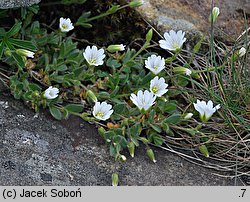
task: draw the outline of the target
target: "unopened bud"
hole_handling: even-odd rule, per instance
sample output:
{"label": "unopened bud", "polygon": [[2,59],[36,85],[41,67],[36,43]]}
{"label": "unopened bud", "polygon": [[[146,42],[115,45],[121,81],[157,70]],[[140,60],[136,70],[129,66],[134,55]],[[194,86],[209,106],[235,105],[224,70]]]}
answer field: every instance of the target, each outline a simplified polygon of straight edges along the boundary
{"label": "unopened bud", "polygon": [[124,155],[120,155],[120,159],[123,163],[124,162],[127,160],[125,156]]}
{"label": "unopened bud", "polygon": [[119,45],[112,45],[108,46],[107,50],[112,53],[119,51],[124,51],[125,49],[125,45],[121,44]]}
{"label": "unopened bud", "polygon": [[35,53],[31,51],[23,49],[18,49],[17,48],[16,53],[22,56],[33,58],[34,58],[34,55]]}
{"label": "unopened bud", "polygon": [[133,159],[134,156],[135,146],[133,142],[129,142],[127,146],[130,154]]}
{"label": "unopened bud", "polygon": [[144,1],[142,0],[134,0],[128,4],[131,8],[139,7],[140,6],[144,4]]}
{"label": "unopened bud", "polygon": [[183,118],[186,120],[190,119],[191,117],[192,119],[193,113],[186,113],[188,114],[184,114]]}
{"label": "unopened bud", "polygon": [[146,40],[147,42],[151,41],[153,34],[153,30],[151,28],[146,35]]}
{"label": "unopened bud", "polygon": [[112,186],[117,186],[119,181],[119,178],[117,173],[113,173],[112,176]]}
{"label": "unopened bud", "polygon": [[155,164],[156,162],[153,150],[152,149],[148,149],[147,152],[147,154],[151,161],[152,160]]}
{"label": "unopened bud", "polygon": [[239,51],[238,53],[239,57],[243,57],[246,53],[246,50],[243,46]]}
{"label": "unopened bud", "polygon": [[211,14],[210,14],[209,18],[209,22],[213,22],[214,23],[219,15],[220,13],[220,11],[218,7],[214,7]]}
{"label": "unopened bud", "polygon": [[190,69],[183,67],[175,67],[174,69],[173,67],[173,72],[188,75],[186,76],[190,76],[192,73],[192,71]]}
{"label": "unopened bud", "polygon": [[9,57],[13,54],[12,53],[10,49],[6,49],[4,53],[5,56]]}
{"label": "unopened bud", "polygon": [[90,90],[87,91],[87,95],[93,102],[97,102],[97,98],[94,93]]}
{"label": "unopened bud", "polygon": [[103,127],[99,127],[98,130],[99,134],[104,138],[105,138],[105,132],[106,132],[104,128]]}

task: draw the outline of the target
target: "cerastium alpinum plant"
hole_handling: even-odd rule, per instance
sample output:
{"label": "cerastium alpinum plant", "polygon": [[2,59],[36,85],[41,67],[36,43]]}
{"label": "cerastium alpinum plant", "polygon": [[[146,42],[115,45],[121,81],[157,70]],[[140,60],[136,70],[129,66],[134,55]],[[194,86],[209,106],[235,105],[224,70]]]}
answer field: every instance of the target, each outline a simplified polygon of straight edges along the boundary
{"label": "cerastium alpinum plant", "polygon": [[[124,150],[128,150],[130,156],[134,157],[137,147],[144,145],[149,159],[156,163],[158,158],[154,154],[152,145],[175,153],[208,167],[224,171],[234,171],[237,161],[238,175],[249,174],[249,104],[250,100],[248,52],[249,48],[248,29],[237,39],[235,46],[222,52],[215,40],[212,30],[210,49],[210,58],[196,56],[203,42],[203,38],[195,45],[192,53],[182,50],[189,39],[182,30],[174,30],[166,31],[163,38],[156,44],[162,50],[160,55],[152,46],[153,29],[147,32],[143,45],[137,50],[130,48],[129,44],[110,44],[106,47],[85,43],[79,46],[78,41],[72,34],[94,26],[96,20],[113,14],[128,7],[132,8],[142,5],[144,1],[132,1],[124,6],[114,5],[105,12],[93,17],[90,12],[85,12],[75,21],[68,16],[60,16],[56,19],[57,27],[50,30],[37,21],[33,21],[29,18],[16,19],[16,23],[10,29],[0,28],[0,48],[1,64],[10,69],[0,67],[0,79],[8,85],[14,97],[26,101],[37,112],[41,107],[48,108],[52,116],[58,120],[66,119],[71,115],[80,116],[84,121],[95,122],[99,126],[98,131],[107,143],[110,153],[116,160],[127,161]],[[211,25],[215,26],[220,14],[218,7],[212,9],[209,19]],[[218,61],[215,56],[218,51],[225,56],[222,61]],[[26,12],[39,15],[38,7]],[[117,185],[119,176],[113,175],[113,184]],[[63,4],[78,3],[74,1],[62,1]],[[194,60],[201,65],[193,65]],[[188,150],[189,154],[184,152]]]}

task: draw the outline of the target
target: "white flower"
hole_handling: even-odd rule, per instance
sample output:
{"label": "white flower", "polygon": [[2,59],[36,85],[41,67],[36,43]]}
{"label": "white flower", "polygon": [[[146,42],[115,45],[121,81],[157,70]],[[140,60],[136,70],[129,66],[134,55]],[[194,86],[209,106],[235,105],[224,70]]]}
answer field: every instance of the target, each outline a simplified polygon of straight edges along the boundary
{"label": "white flower", "polygon": [[70,19],[68,17],[67,19],[62,17],[61,16],[59,26],[61,31],[64,32],[68,32],[74,29],[74,26],[72,24]]}
{"label": "white flower", "polygon": [[136,95],[132,93],[130,97],[131,100],[139,109],[140,110],[144,109],[146,111],[153,105],[156,99],[156,97],[153,93],[148,91],[149,90],[145,90],[144,92],[141,90],[139,90],[137,94],[138,95]]}
{"label": "white flower", "polygon": [[197,103],[193,103],[195,109],[200,113],[200,117],[202,121],[208,121],[211,117],[216,111],[216,110],[220,109],[220,105],[215,105],[217,106],[213,107],[213,103],[210,99],[207,103],[204,101],[197,100]]}
{"label": "white flower", "polygon": [[107,50],[112,53],[119,51],[124,51],[125,49],[125,45],[121,44],[119,45],[112,45],[108,46]]}
{"label": "white flower", "polygon": [[239,51],[239,53],[238,53],[240,57],[242,57],[246,54],[246,50],[243,46]]}
{"label": "white flower", "polygon": [[87,47],[84,52],[83,55],[87,62],[91,65],[96,66],[103,65],[104,61],[103,59],[105,58],[104,49],[100,49],[98,50],[96,46],[92,46],[92,48],[89,47],[91,46],[87,46]]}
{"label": "white flower", "polygon": [[185,74],[188,76],[189,76],[193,73],[192,72],[190,69],[186,68],[185,70]]}
{"label": "white flower", "polygon": [[105,102],[99,103],[101,102],[96,102],[93,108],[93,113],[92,113],[94,117],[100,120],[103,120],[104,121],[110,118],[111,114],[113,113],[112,106],[113,105],[108,104]]}
{"label": "white flower", "polygon": [[186,120],[190,119],[191,117],[192,119],[193,113],[188,113],[184,115],[186,116],[182,117]]}
{"label": "white flower", "polygon": [[59,89],[51,86],[49,88],[45,90],[44,97],[48,99],[53,99],[57,97],[58,97]]}
{"label": "white flower", "polygon": [[17,49],[16,52],[17,54],[27,57],[34,58],[34,55],[35,53],[31,51],[24,49]]}
{"label": "white flower", "polygon": [[163,58],[160,57],[162,56],[151,55],[150,58],[149,56],[145,62],[145,67],[155,74],[156,75],[165,68],[165,59]]}
{"label": "white flower", "polygon": [[164,78],[160,78],[160,80],[158,76],[155,77],[155,78],[150,81],[150,90],[152,93],[158,97],[160,97],[165,94],[168,90],[167,88],[168,86],[169,85],[165,83],[165,79]]}
{"label": "white flower", "polygon": [[172,30],[169,33],[167,32],[164,33],[164,40],[160,40],[159,43],[160,47],[164,49],[166,49],[172,51],[177,51],[177,50],[182,48],[183,44],[186,40],[185,36],[185,32],[180,31],[176,32]]}
{"label": "white flower", "polygon": [[[218,7],[214,7],[212,10],[212,14],[210,14],[209,19],[210,23],[211,21],[215,22],[220,13],[220,9]],[[212,18],[213,16],[213,20]]]}

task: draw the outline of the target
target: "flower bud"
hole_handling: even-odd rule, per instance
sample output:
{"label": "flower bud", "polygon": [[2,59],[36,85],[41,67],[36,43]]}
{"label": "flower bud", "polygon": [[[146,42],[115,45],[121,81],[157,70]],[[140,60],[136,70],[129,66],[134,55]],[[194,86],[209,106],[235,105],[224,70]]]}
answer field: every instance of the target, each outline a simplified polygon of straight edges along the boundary
{"label": "flower bud", "polygon": [[90,90],[87,90],[87,95],[93,102],[97,102],[97,98],[94,93]]}
{"label": "flower bud", "polygon": [[121,44],[119,45],[112,45],[108,46],[107,50],[112,53],[119,51],[124,51],[125,49],[125,45]]}
{"label": "flower bud", "polygon": [[135,146],[133,142],[129,142],[127,146],[130,154],[133,159],[134,156]]}
{"label": "flower bud", "polygon": [[183,115],[185,116],[183,117],[185,120],[189,120],[193,115],[193,113],[188,113]]}
{"label": "flower bud", "polygon": [[175,67],[174,69],[173,67],[173,72],[188,75],[186,76],[190,76],[192,73],[192,71],[190,69],[183,67]]}
{"label": "flower bud", "polygon": [[246,53],[246,50],[243,46],[239,51],[238,53],[239,57],[243,57]]}
{"label": "flower bud", "polygon": [[151,161],[152,160],[155,164],[156,162],[153,150],[152,149],[148,149],[147,152],[147,154]]}
{"label": "flower bud", "polygon": [[106,132],[104,128],[103,127],[99,127],[98,130],[99,134],[105,139],[105,132]]}
{"label": "flower bud", "polygon": [[199,149],[202,154],[206,157],[209,157],[209,152],[206,146],[207,145],[201,145],[200,147],[199,145]]}
{"label": "flower bud", "polygon": [[112,176],[112,186],[117,186],[119,181],[119,178],[117,173],[113,173]]}
{"label": "flower bud", "polygon": [[18,49],[17,48],[16,53],[22,56],[33,58],[34,58],[34,55],[35,53],[31,51],[23,49]]}
{"label": "flower bud", "polygon": [[209,18],[209,22],[213,22],[214,23],[219,15],[220,13],[220,11],[218,7],[214,7],[211,14],[210,14]]}
{"label": "flower bud", "polygon": [[140,6],[144,4],[144,1],[142,0],[134,0],[128,4],[131,8],[139,7]]}
{"label": "flower bud", "polygon": [[10,49],[6,49],[4,53],[5,56],[7,57],[11,57],[12,53]]}
{"label": "flower bud", "polygon": [[124,155],[120,155],[120,159],[123,163],[124,162],[127,160],[125,156]]}
{"label": "flower bud", "polygon": [[151,41],[153,34],[153,29],[150,29],[146,35],[146,40],[147,42]]}

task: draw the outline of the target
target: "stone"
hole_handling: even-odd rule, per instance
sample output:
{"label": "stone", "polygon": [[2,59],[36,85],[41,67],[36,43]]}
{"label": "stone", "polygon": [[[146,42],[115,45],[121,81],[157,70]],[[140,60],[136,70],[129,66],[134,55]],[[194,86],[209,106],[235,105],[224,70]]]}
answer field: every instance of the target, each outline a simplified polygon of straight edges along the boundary
{"label": "stone", "polygon": [[[208,18],[210,14],[211,1],[203,0],[174,0],[176,1],[168,0],[144,0],[144,4],[137,9],[142,16],[159,30],[161,34],[172,29],[177,30],[183,30],[189,33],[208,33],[210,29],[210,23],[208,22]],[[246,15],[250,15],[250,0],[214,0],[214,6],[220,7],[220,14],[216,22],[215,26],[231,37],[236,37],[241,34],[244,30],[244,16],[243,11],[245,11]],[[218,31],[216,33],[218,37],[222,33]]]}
{"label": "stone", "polygon": [[[178,156],[160,149],[154,149],[157,160],[156,164],[152,163],[145,154],[145,148],[141,147],[136,150],[136,154],[134,158],[129,157],[128,153],[124,152],[122,153],[127,156],[127,162],[123,163],[115,162],[114,158],[109,155],[109,150],[104,141],[100,136],[94,126],[82,121],[80,118],[71,116],[69,120],[65,120],[60,122],[55,120],[47,113],[40,113],[37,118],[34,117],[35,113],[29,109],[23,103],[5,95],[0,95],[1,103],[8,103],[8,109],[0,104],[0,119],[5,120],[0,127],[0,185],[19,186],[46,186],[44,185],[56,186],[111,185],[111,177],[114,172],[119,173],[119,185],[197,185],[234,185],[234,180],[229,179],[213,175],[216,171],[210,170],[196,165],[184,160]],[[24,118],[17,117],[17,114],[23,114]],[[51,128],[56,125],[56,129]],[[239,181],[238,185],[242,185]]]}
{"label": "stone", "polygon": [[0,8],[3,9],[13,8],[20,7],[31,6],[33,4],[37,4],[42,0],[0,0]]}

